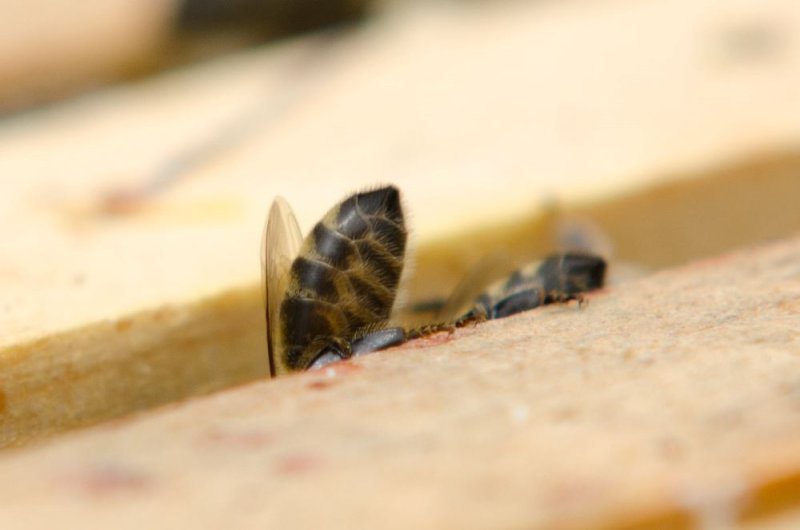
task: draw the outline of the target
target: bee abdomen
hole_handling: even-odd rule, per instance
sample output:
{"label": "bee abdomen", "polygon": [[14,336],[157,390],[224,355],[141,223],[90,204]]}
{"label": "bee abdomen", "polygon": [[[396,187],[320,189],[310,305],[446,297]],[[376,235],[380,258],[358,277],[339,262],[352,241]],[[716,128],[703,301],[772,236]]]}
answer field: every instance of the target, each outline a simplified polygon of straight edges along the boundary
{"label": "bee abdomen", "polygon": [[[341,335],[341,330],[347,327],[346,319],[340,310],[335,306],[318,299],[306,298],[299,296],[293,296],[285,298],[281,307],[282,330],[287,357],[286,362],[293,369],[303,369],[312,359],[306,359],[302,357],[308,354],[307,346],[317,339],[325,337],[335,337]],[[304,325],[290,325],[289,322],[302,322]]]}
{"label": "bee abdomen", "polygon": [[300,256],[293,263],[290,272],[296,286],[297,294],[302,297],[322,300],[334,304],[340,296],[337,287],[337,277],[343,273],[322,261]]}
{"label": "bee abdomen", "polygon": [[547,304],[580,298],[581,294],[603,286],[606,264],[602,257],[585,254],[561,254],[549,257],[538,264],[532,264],[514,272],[506,279],[493,285],[476,299],[473,307],[457,321],[462,322],[469,322],[479,317],[489,319],[502,318]]}
{"label": "bee abdomen", "polygon": [[402,272],[407,234],[405,228],[398,190],[392,186],[358,194],[347,199],[328,214],[314,231],[316,251],[320,257],[340,269],[346,275],[347,283],[342,285],[339,301],[347,313],[355,318],[352,329],[371,323],[387,319],[391,311]]}
{"label": "bee abdomen", "polygon": [[516,289],[502,292],[501,296],[494,297],[486,293],[480,296],[476,301],[475,306],[470,313],[484,315],[486,319],[490,319],[504,318],[523,311],[533,309],[545,303],[544,293],[540,287],[532,286],[524,287],[520,285]]}
{"label": "bee abdomen", "polygon": [[[351,310],[356,311],[355,315],[360,315],[359,320],[366,320],[355,324],[359,327],[371,321],[385,320],[389,317],[394,299],[394,291],[376,282],[371,282],[354,274],[348,278],[352,287],[352,304]],[[363,313],[369,313],[367,316]]]}
{"label": "bee abdomen", "polygon": [[515,292],[498,301],[491,307],[488,318],[492,319],[499,318],[503,318],[524,311],[536,308],[544,303],[544,298],[541,289],[535,287]]}
{"label": "bee abdomen", "polygon": [[380,326],[389,319],[402,271],[406,240],[406,234],[398,191],[393,186],[352,196],[330,211],[314,228],[302,245],[300,253],[291,266],[287,291],[281,306],[281,323],[289,362],[302,369],[315,361],[313,357],[326,342],[335,340],[345,349],[356,333],[364,328]]}
{"label": "bee abdomen", "polygon": [[360,193],[353,196],[341,203],[335,216],[335,224],[344,235],[353,239],[368,237],[374,237],[374,232],[381,230],[381,225],[387,221],[402,233],[402,245],[404,249],[405,239],[404,221],[398,191],[395,187],[391,186],[372,191]]}
{"label": "bee abdomen", "polygon": [[543,287],[546,293],[557,292],[573,295],[602,287],[604,280],[606,268],[606,263],[604,259],[598,256],[587,254],[570,253],[548,257],[537,270],[537,276],[541,279]]}
{"label": "bee abdomen", "polygon": [[[315,246],[311,255],[320,261],[343,272],[350,273],[366,268],[369,273],[379,278],[381,282],[390,288],[398,282],[402,269],[405,240],[403,235],[393,230],[389,233],[383,227],[383,232],[374,231],[374,238],[366,238],[352,239],[334,227],[330,227],[320,221],[312,231]],[[379,239],[380,233],[384,236]]]}
{"label": "bee abdomen", "polygon": [[314,240],[316,253],[323,261],[340,270],[347,270],[358,256],[358,251],[353,241],[345,235],[341,233],[334,228],[328,227],[324,222],[318,222],[311,233]]}

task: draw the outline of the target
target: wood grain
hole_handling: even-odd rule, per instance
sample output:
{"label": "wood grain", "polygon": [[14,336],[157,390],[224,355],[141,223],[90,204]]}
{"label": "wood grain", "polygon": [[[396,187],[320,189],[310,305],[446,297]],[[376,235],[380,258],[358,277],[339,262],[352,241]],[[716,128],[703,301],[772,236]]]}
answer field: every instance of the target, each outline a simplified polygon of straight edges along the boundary
{"label": "wood grain", "polygon": [[540,528],[597,529],[736,528],[739,522],[758,525],[800,503],[800,386],[800,238],[786,242],[688,265],[593,295],[587,305],[551,307],[422,340],[322,371],[257,383],[62,438],[57,442],[0,457],[0,524],[5,528],[47,528],[57,513],[60,528],[114,527],[207,528]]}

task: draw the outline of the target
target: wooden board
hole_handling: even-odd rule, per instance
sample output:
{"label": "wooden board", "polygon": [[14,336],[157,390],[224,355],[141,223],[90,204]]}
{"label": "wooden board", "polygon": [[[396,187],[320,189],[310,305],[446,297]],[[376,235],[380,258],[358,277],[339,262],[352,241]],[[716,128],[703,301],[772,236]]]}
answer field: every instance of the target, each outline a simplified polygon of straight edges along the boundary
{"label": "wooden board", "polygon": [[295,207],[305,230],[347,192],[379,182],[395,182],[403,189],[416,247],[416,273],[409,280],[410,298],[441,295],[481,256],[503,249],[515,261],[552,248],[552,225],[561,213],[594,213],[623,258],[658,267],[793,231],[800,227],[800,211],[792,206],[800,191],[799,170],[800,20],[793,2],[777,0],[750,5],[663,1],[652,2],[443,4],[396,11],[345,37],[298,40],[122,88],[0,125],[0,238],[4,243],[0,266],[0,396],[0,445],[11,445],[265,376],[266,370],[258,284],[259,239],[266,210],[274,194],[284,194]]}
{"label": "wooden board", "polygon": [[280,0],[247,0],[235,2],[217,2],[213,0],[85,0],[78,5],[62,0],[39,0],[21,3],[15,0],[0,1],[0,77],[0,116],[13,112],[36,110],[36,106],[65,100],[125,80],[130,81],[177,65],[204,60],[259,43],[358,20],[372,7],[367,0],[327,0],[324,8],[299,1],[287,3]]}
{"label": "wooden board", "polygon": [[688,265],[591,296],[588,304],[546,308],[419,341],[321,371],[261,382],[64,437],[56,442],[0,457],[0,525],[4,528],[80,528],[113,526],[117,528],[453,528],[674,529],[697,528],[769,528],[768,520],[800,505],[800,238]]}
{"label": "wooden board", "polygon": [[41,103],[64,98],[124,77],[130,78],[133,74],[157,62],[156,56],[169,41],[170,24],[178,7],[177,0],[86,0],[78,5],[60,0],[39,0],[21,3],[13,0],[0,0],[0,12],[4,13],[0,21],[0,114]]}

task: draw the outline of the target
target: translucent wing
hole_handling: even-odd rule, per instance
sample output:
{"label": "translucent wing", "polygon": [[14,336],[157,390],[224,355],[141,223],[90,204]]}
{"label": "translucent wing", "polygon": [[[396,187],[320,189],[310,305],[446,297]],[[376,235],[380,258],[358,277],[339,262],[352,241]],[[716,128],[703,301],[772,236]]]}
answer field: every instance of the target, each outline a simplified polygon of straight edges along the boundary
{"label": "translucent wing", "polygon": [[608,260],[612,259],[615,253],[614,245],[608,233],[603,230],[599,225],[589,219],[572,216],[563,216],[556,221],[555,233],[559,252],[576,252],[596,255]]}
{"label": "translucent wing", "polygon": [[267,334],[267,343],[271,377],[275,376],[286,371],[285,363],[282,357],[283,346],[280,328],[280,305],[285,295],[288,282],[288,273],[292,263],[299,251],[302,241],[302,236],[296,219],[288,203],[281,197],[276,197],[270,209],[264,230],[262,241],[262,291],[264,298]]}
{"label": "translucent wing", "polygon": [[463,315],[463,313],[471,309],[477,299],[493,281],[509,273],[509,260],[505,253],[500,252],[491,256],[485,257],[470,269],[464,278],[458,283],[442,308],[437,315],[437,319],[443,321],[452,321]]}

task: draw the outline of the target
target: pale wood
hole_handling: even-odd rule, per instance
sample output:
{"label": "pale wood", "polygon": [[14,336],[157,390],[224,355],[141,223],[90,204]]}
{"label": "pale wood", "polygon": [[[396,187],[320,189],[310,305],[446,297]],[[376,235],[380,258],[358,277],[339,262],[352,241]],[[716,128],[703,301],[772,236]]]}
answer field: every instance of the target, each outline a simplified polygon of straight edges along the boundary
{"label": "pale wood", "polygon": [[696,263],[592,295],[588,304],[547,308],[422,340],[322,371],[257,383],[73,435],[0,458],[0,525],[4,528],[134,528],[556,528],[573,529],[736,528],[739,522],[755,525],[800,506],[800,396],[800,238],[774,245]]}
{"label": "pale wood", "polygon": [[[306,229],[340,198],[356,188],[390,180],[403,188],[416,250],[416,275],[409,279],[410,298],[442,295],[479,256],[504,248],[514,261],[552,248],[553,212],[595,212],[622,257],[658,266],[790,232],[800,226],[798,162],[800,90],[800,15],[791,0],[746,4],[666,0],[650,2],[500,3],[475,6],[426,4],[390,15],[341,40],[299,40],[117,90],[0,125],[0,240],[4,241],[0,267],[0,390],[4,407],[0,420],[0,445],[10,445],[266,375],[258,287],[259,240],[265,212],[275,193],[286,195]],[[133,194],[159,174],[176,177],[162,192],[137,198]]]}
{"label": "pale wood", "polygon": [[[50,104],[116,83],[155,74],[161,70],[215,57],[265,41],[312,29],[313,24],[326,29],[366,11],[367,1],[328,2],[327,13],[320,19],[317,4],[311,3],[260,0],[227,6],[207,0],[84,0],[79,3],[62,0],[0,0],[0,114],[35,109],[36,105]],[[255,5],[260,12],[255,19],[242,20]]]}
{"label": "pale wood", "polygon": [[157,55],[169,41],[171,25],[178,5],[178,0],[84,0],[80,2],[61,0],[0,0],[0,113],[63,97],[125,77],[130,77],[144,67],[158,62]]}

